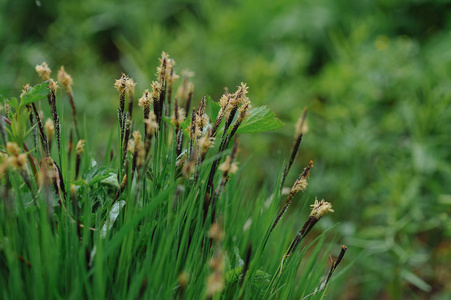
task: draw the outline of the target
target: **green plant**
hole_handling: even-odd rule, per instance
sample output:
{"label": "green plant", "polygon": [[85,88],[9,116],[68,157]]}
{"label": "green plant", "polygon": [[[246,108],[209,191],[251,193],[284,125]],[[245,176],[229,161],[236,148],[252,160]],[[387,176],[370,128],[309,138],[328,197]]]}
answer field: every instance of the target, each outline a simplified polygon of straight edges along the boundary
{"label": "green plant", "polygon": [[[267,107],[251,108],[247,85],[242,83],[234,93],[226,91],[218,104],[206,96],[185,120],[186,113],[190,108],[191,88],[186,89],[188,78],[179,86],[178,99],[171,99],[175,81],[174,62],[163,52],[156,80],[137,102],[144,112],[144,123],[139,125],[133,115],[135,81],[123,74],[114,84],[119,96],[117,135],[119,139],[117,147],[112,146],[113,129],[106,150],[104,166],[100,166],[89,153],[89,140],[78,139],[75,157],[71,156],[72,138],[68,142],[69,156],[66,152],[66,133],[59,126],[56,84],[50,77],[50,69],[44,64],[37,67],[45,82],[32,88],[26,86],[19,102],[14,99],[6,100],[15,112],[11,121],[2,116],[9,123],[8,134],[3,136],[5,147],[0,167],[2,201],[0,205],[0,278],[2,299],[14,299],[22,297],[81,298],[215,298],[322,298],[334,271],[344,255],[345,245],[324,280],[327,255],[334,243],[327,243],[323,232],[300,251],[298,247],[317,222],[327,213],[333,211],[330,203],[315,200],[312,211],[296,236],[288,228],[299,228],[295,218],[285,218],[287,209],[296,195],[305,190],[313,161],[308,165],[290,190],[285,205],[279,209],[279,202],[284,195],[281,187],[297,153],[304,129],[305,112],[301,118],[292,157],[273,188],[253,190],[238,165],[238,134],[262,132],[279,128],[283,125]],[[30,154],[28,169],[19,145],[26,147],[26,137],[35,127],[29,127],[29,113],[23,108],[30,104],[39,126],[39,142]],[[44,131],[41,114],[37,112],[38,101],[47,96],[55,125],[58,144],[54,148],[47,138],[51,125]],[[137,129],[143,125],[143,134]],[[73,121],[77,117],[73,108]],[[22,129],[13,131],[14,126]]]}

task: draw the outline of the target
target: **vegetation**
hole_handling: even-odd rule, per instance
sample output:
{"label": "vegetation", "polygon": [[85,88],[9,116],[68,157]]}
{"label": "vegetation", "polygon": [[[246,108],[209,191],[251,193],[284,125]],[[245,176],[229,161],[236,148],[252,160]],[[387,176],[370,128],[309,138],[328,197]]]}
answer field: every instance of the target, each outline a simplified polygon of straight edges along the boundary
{"label": "vegetation", "polygon": [[[194,85],[185,77],[179,87],[176,98],[172,99],[174,82],[179,78],[174,69],[175,62],[163,52],[156,79],[137,102],[143,111],[143,131],[139,130],[133,114],[135,82],[124,74],[114,84],[119,96],[117,133],[120,138],[117,147],[112,146],[112,129],[103,165],[99,165],[85,149],[90,145],[80,138],[72,87],[72,78],[61,68],[57,76],[72,107],[73,129],[67,138],[65,127],[61,125],[57,106],[58,84],[51,77],[51,71],[46,62],[35,67],[44,82],[33,87],[26,85],[19,99],[3,99],[7,117],[2,116],[1,130],[3,142],[1,165],[2,194],[0,232],[2,237],[0,251],[2,298],[131,298],[279,298],[324,298],[328,283],[346,251],[345,245],[326,276],[324,250],[329,251],[332,246],[325,243],[325,236],[321,235],[300,252],[298,246],[321,218],[333,209],[329,202],[315,200],[310,214],[296,236],[290,236],[291,230],[277,229],[294,224],[280,222],[295,196],[306,189],[313,161],[302,171],[290,190],[283,206],[278,210],[284,180],[292,166],[305,130],[306,111],[300,118],[292,158],[284,168],[271,196],[263,190],[255,194],[246,180],[237,180],[238,133],[259,133],[279,128],[282,124],[267,107],[251,108],[247,85],[242,83],[233,94],[226,90],[218,104],[205,96],[185,121],[185,111],[189,111]],[[44,115],[37,110],[46,96],[53,116],[43,125]],[[314,250],[302,262],[309,246]],[[25,143],[30,140],[34,145],[31,152]],[[79,138],[74,153],[74,134]],[[252,201],[242,201],[248,196]]]}
{"label": "vegetation", "polygon": [[[320,251],[336,255],[341,242],[350,247],[338,271],[347,271],[341,276],[334,276],[327,290],[333,298],[350,299],[393,298],[446,299],[450,297],[450,212],[451,161],[448,136],[451,131],[450,46],[449,0],[433,1],[428,0],[362,1],[353,0],[211,1],[109,1],[85,1],[0,2],[0,10],[8,13],[0,14],[0,33],[4,47],[0,47],[0,93],[9,99],[20,94],[24,83],[39,83],[33,67],[46,61],[52,68],[63,64],[74,79],[73,91],[80,137],[87,140],[81,162],[80,179],[90,164],[86,154],[103,166],[109,149],[115,148],[114,171],[118,171],[117,153],[121,135],[110,129],[117,126],[117,98],[112,91],[112,84],[123,71],[136,80],[139,93],[150,87],[158,63],[156,58],[165,50],[177,59],[178,70],[188,69],[196,73],[191,79],[195,86],[191,104],[197,107],[201,98],[208,95],[217,103],[226,85],[233,93],[243,80],[249,84],[253,106],[269,106],[287,126],[266,133],[240,135],[240,170],[238,191],[248,201],[272,194],[280,184],[283,167],[289,162],[293,140],[293,127],[306,106],[308,131],[283,186],[290,188],[310,159],[315,162],[305,199],[293,200],[284,217],[271,234],[271,240],[280,234],[294,237],[307,218],[307,205],[317,196],[333,203],[335,212],[319,221],[309,235],[313,237],[337,224],[324,238],[331,251]],[[65,148],[69,138],[69,128],[73,128],[72,108],[59,91],[57,105]],[[143,131],[142,114],[134,108],[135,129]],[[52,142],[53,158],[58,162],[55,137]],[[47,119],[52,113],[48,105],[41,105]],[[235,187],[233,175],[223,193]],[[33,151],[32,133],[26,141]],[[246,244],[239,250],[243,258]],[[75,130],[72,141],[77,142]],[[269,213],[273,219],[277,211]]]}

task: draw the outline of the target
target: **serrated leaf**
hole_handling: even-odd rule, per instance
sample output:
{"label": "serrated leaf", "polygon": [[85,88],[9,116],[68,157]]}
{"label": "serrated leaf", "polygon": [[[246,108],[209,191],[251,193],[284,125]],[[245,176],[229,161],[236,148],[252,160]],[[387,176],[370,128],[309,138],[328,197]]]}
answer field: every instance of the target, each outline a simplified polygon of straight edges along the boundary
{"label": "serrated leaf", "polygon": [[[191,120],[188,118],[186,118],[184,122],[180,124],[180,128],[185,136],[189,138],[189,130],[186,130],[189,128]],[[176,128],[175,127],[175,125],[171,123],[171,118],[164,116],[163,116],[162,120],[164,121],[172,127]]]}
{"label": "serrated leaf", "polygon": [[48,86],[48,81],[46,81],[42,83],[34,86],[22,96],[22,98],[21,105],[24,106],[40,100],[45,97],[49,94],[50,89]]}
{"label": "serrated leaf", "polygon": [[114,187],[119,188],[120,186],[120,185],[117,178],[117,174],[115,173],[109,173],[109,177],[105,178],[106,179],[101,180],[101,183],[113,186]]}
{"label": "serrated leaf", "polygon": [[221,108],[220,104],[212,100],[210,96],[207,96],[207,113],[208,115],[212,121],[216,119]]}
{"label": "serrated leaf", "polygon": [[284,125],[267,106],[262,106],[251,109],[250,114],[242,123],[238,129],[236,134],[257,133],[275,130],[280,128],[284,126]]}
{"label": "serrated leaf", "polygon": [[[18,108],[18,102],[17,98],[13,97],[12,97],[8,102],[11,107],[15,109],[13,110],[17,110]],[[10,113],[11,114],[12,114],[11,110]]]}

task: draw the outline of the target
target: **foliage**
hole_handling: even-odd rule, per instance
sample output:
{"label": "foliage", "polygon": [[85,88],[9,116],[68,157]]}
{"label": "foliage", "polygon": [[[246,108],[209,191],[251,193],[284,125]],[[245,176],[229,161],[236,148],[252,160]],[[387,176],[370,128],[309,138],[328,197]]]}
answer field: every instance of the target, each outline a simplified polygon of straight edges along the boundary
{"label": "foliage", "polygon": [[[113,79],[124,70],[140,83],[154,77],[155,56],[165,49],[178,58],[179,65],[195,71],[194,84],[203,88],[195,90],[193,99],[197,103],[204,94],[217,101],[226,85],[232,88],[243,80],[249,83],[254,106],[268,105],[288,125],[274,132],[241,135],[242,156],[248,157],[247,180],[258,183],[278,181],[280,162],[289,151],[278,152],[273,149],[288,149],[291,145],[292,127],[306,105],[309,109],[308,122],[309,132],[303,142],[296,163],[305,166],[310,158],[316,162],[308,192],[334,201],[336,219],[344,222],[337,228],[346,244],[352,244],[353,257],[357,257],[346,276],[336,277],[328,290],[342,298],[414,298],[449,297],[450,200],[451,173],[449,144],[450,120],[450,40],[449,1],[416,0],[374,1],[342,0],[302,1],[128,1],[92,1],[86,3],[75,1],[46,1],[38,8],[34,2],[24,3],[10,1],[0,2],[0,10],[9,12],[0,16],[0,31],[5,47],[0,48],[0,95],[18,95],[25,80],[37,83],[33,67],[45,59],[52,66],[63,63],[72,73],[76,84],[75,95],[80,114],[89,120],[87,133],[94,158],[99,161],[108,155],[107,138],[114,119],[108,108],[114,100],[109,91]],[[70,108],[60,106],[67,115]],[[289,175],[287,181],[293,180],[295,175]],[[143,91],[146,86],[137,85]]]}
{"label": "foliage", "polygon": [[[27,165],[16,142],[15,127],[32,129],[25,104],[37,105],[47,82],[33,87],[21,96],[21,102],[13,98],[2,104],[10,105],[12,120],[7,128],[9,135],[2,135],[0,170],[0,284],[4,287],[0,292],[2,299],[33,298],[135,298],[239,299],[268,298],[287,299],[307,297],[313,299],[324,298],[329,280],[339,262],[335,262],[327,278],[325,272],[328,255],[336,244],[326,239],[326,230],[311,240],[306,240],[304,248],[298,248],[314,225],[328,212],[333,212],[329,203],[315,201],[311,214],[300,213],[307,220],[300,231],[298,219],[289,215],[279,222],[285,211],[277,207],[285,196],[278,188],[280,183],[257,191],[246,178],[245,170],[237,170],[238,143],[234,135],[240,132],[255,133],[274,129],[283,125],[267,107],[250,108],[246,85],[242,84],[235,93],[229,95],[230,102],[217,104],[211,100],[203,100],[188,118],[187,137],[183,140],[183,109],[176,110],[181,114],[170,117],[175,106],[170,105],[171,77],[157,76],[162,88],[153,91],[152,112],[144,107],[145,131],[129,131],[135,125],[130,105],[127,110],[122,104],[125,100],[133,102],[134,81],[124,75],[114,84],[119,94],[118,134],[120,142],[113,148],[114,143],[108,143],[104,167],[100,165],[86,149],[89,144],[79,139],[74,153],[72,136],[67,137],[64,130],[57,138],[58,146],[51,147],[49,131],[39,127],[39,144],[30,154]],[[295,183],[286,200],[288,204],[298,192],[305,190],[310,168],[299,177],[305,185],[298,189]],[[170,75],[171,61],[163,52],[158,73]],[[51,109],[55,124],[59,122],[58,109]],[[23,135],[22,146],[31,139]],[[213,115],[206,117],[206,104]],[[42,118],[32,106],[36,119]],[[167,122],[156,116],[162,113]],[[346,249],[343,245],[341,257]]]}

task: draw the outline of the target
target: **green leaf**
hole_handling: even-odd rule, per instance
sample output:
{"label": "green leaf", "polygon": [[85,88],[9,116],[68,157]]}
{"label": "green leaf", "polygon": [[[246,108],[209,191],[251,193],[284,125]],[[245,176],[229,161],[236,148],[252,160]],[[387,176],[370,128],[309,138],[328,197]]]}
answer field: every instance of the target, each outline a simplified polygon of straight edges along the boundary
{"label": "green leaf", "polygon": [[45,97],[49,94],[50,89],[48,86],[48,81],[43,82],[43,83],[33,86],[29,91],[25,93],[22,97],[21,105],[24,106],[35,102],[40,100]]}
{"label": "green leaf", "polygon": [[9,105],[16,110],[18,109],[18,102],[17,98],[13,97],[9,100]]}
{"label": "green leaf", "polygon": [[284,125],[267,106],[262,106],[251,109],[250,114],[242,123],[238,129],[236,134],[257,133],[275,130],[280,128]]}
{"label": "green leaf", "polygon": [[402,270],[401,273],[401,277],[408,282],[425,292],[429,292],[431,290],[431,286],[418,276],[410,271],[406,270]]}
{"label": "green leaf", "polygon": [[210,96],[207,96],[207,113],[212,121],[216,119],[221,108],[220,104],[212,100]]}
{"label": "green leaf", "polygon": [[[180,124],[180,128],[185,136],[189,138],[189,130],[186,130],[189,128],[191,120],[190,118],[186,118],[184,122]],[[175,125],[171,123],[171,118],[169,117],[163,116],[162,120],[164,121],[172,127],[176,128],[175,127]]]}

